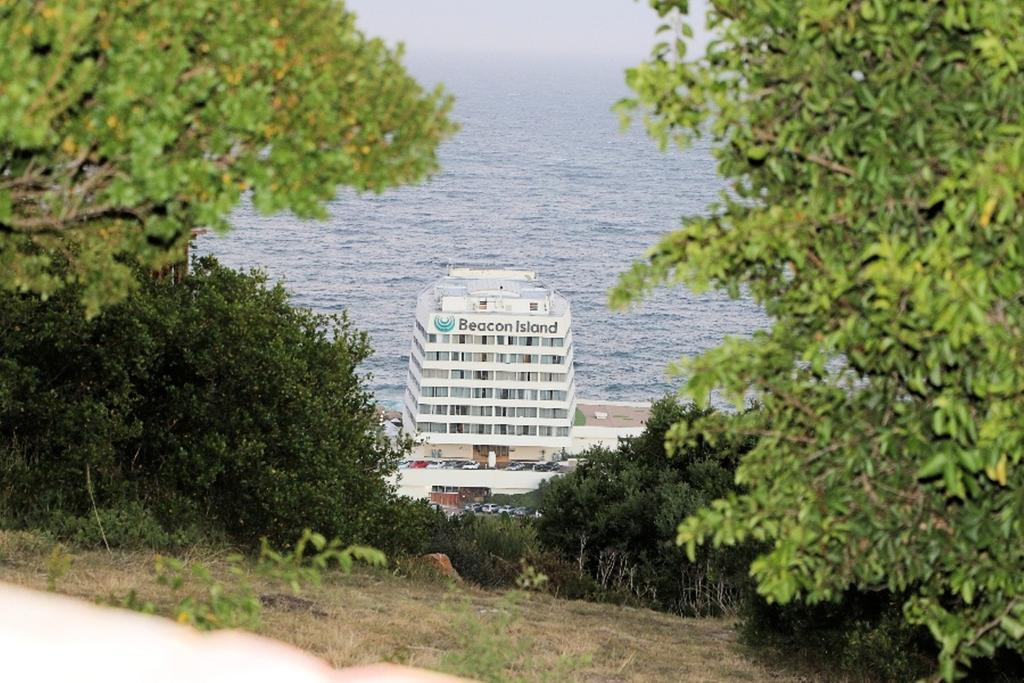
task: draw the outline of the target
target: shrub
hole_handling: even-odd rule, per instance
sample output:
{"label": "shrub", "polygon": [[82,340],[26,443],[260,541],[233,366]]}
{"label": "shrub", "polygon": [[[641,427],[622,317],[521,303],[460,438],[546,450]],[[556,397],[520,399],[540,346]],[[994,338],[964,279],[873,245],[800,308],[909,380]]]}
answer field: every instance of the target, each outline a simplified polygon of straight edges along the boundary
{"label": "shrub", "polygon": [[222,532],[235,542],[253,546],[264,535],[279,544],[293,539],[310,524],[331,536],[384,547],[412,513],[394,506],[393,488],[384,480],[401,454],[379,431],[374,401],[357,369],[371,352],[365,334],[355,331],[344,316],[327,316],[292,307],[282,286],[268,286],[264,274],[231,271],[208,257],[193,263],[193,271],[178,284],[141,274],[135,293],[87,322],[74,287],[65,288],[45,302],[28,295],[0,293],[0,317],[9,332],[0,337],[0,514],[22,527],[44,524],[62,536],[86,543],[101,542],[95,510],[111,544],[172,546],[178,530],[200,528]]}
{"label": "shrub", "polygon": [[[740,629],[741,638],[746,644],[779,652],[809,668],[863,679],[887,681],[907,681],[927,678],[936,668],[938,648],[925,627],[906,624],[902,606],[907,596],[884,592],[847,591],[838,601],[809,605],[801,603],[782,605],[766,603],[751,587],[744,605]],[[991,658],[974,661],[967,674],[967,681],[1024,681],[1024,658],[1009,650],[999,650]]]}
{"label": "shrub", "polygon": [[149,548],[167,550],[183,548],[206,542],[216,541],[216,534],[193,527],[179,527],[168,530],[156,518],[153,513],[137,501],[125,501],[114,507],[104,507],[82,515],[75,515],[58,509],[46,517],[36,518],[36,525],[60,540],[87,547],[103,546],[112,548],[133,549]]}
{"label": "shrub", "polygon": [[767,647],[784,654],[808,667],[885,681],[906,681],[921,678],[934,669],[936,652],[925,629],[910,627],[902,618],[901,599],[887,592],[875,593],[849,592],[836,603],[770,605],[754,593],[751,587],[744,609],[740,630],[742,641],[756,647]]}
{"label": "shrub", "polygon": [[465,515],[448,521],[440,526],[430,545],[431,552],[445,553],[451,561],[453,566],[463,578],[485,587],[505,587],[514,585],[516,579],[520,574],[522,562],[529,560],[538,554],[539,546],[536,528],[530,522],[501,515],[492,516]]}
{"label": "shrub", "polygon": [[601,587],[589,574],[580,571],[578,567],[564,557],[558,552],[543,548],[528,558],[526,562],[539,573],[548,578],[543,587],[545,591],[558,598],[573,600],[588,600],[603,599],[607,601],[616,601],[603,594]]}
{"label": "shrub", "polygon": [[[750,558],[750,548],[705,550],[692,565],[674,542],[678,520],[737,487],[733,483],[736,459],[750,443],[710,445],[704,441],[670,459],[664,446],[667,429],[677,421],[691,421],[710,412],[677,402],[671,395],[655,402],[643,434],[623,442],[614,452],[598,447],[587,452],[576,471],[551,481],[543,493],[539,531],[543,543],[577,568],[577,576],[586,575],[597,589],[589,594],[591,598],[644,605],[689,616],[734,612],[747,582],[745,562]],[[577,589],[587,584],[577,582]]]}
{"label": "shrub", "polygon": [[430,507],[428,501],[401,496],[391,501],[386,514],[379,520],[375,545],[390,556],[409,555],[418,555],[428,552],[432,541],[446,521],[442,513]]}

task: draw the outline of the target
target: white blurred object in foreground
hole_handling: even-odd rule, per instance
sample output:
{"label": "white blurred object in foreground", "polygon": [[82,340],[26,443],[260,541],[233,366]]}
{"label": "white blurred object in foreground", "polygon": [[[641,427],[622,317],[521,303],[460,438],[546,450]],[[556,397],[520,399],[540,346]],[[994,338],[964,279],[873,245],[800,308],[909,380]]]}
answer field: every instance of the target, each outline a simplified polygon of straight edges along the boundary
{"label": "white blurred object in foreground", "polygon": [[326,663],[292,646],[240,631],[199,632],[165,619],[97,605],[69,597],[43,593],[0,583],[0,649],[6,681],[74,681],[80,683],[186,682],[191,683],[238,681],[257,683],[454,683],[464,679],[386,664],[335,670]]}

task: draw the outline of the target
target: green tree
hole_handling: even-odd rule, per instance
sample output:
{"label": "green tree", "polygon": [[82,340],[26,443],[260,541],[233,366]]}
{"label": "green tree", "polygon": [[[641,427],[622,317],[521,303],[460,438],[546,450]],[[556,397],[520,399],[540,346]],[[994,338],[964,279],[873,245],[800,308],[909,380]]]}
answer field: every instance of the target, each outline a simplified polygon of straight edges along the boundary
{"label": "green tree", "polygon": [[[732,182],[708,216],[689,217],[621,278],[611,297],[614,305],[625,306],[656,286],[684,282],[697,292],[713,287],[754,297],[772,317],[771,328],[748,339],[733,339],[685,364],[687,390],[700,403],[715,389],[739,403],[754,395],[764,406],[736,423],[715,415],[670,431],[670,444],[728,433],[758,435],[758,445],[744,457],[736,476],[747,491],[727,496],[681,524],[678,537],[692,555],[697,543],[732,544],[751,538],[769,545],[750,567],[762,594],[775,602],[833,600],[849,587],[911,592],[903,610],[909,623],[926,625],[941,647],[940,674],[947,679],[1001,648],[1024,653],[1024,309],[1024,2],[984,0],[798,1],[711,0],[708,17],[717,37],[700,60],[684,60],[684,26],[668,20],[650,60],[627,73],[635,95],[622,106],[641,113],[661,145],[712,136],[720,174]],[[667,20],[687,10],[686,0],[651,0]]]}
{"label": "green tree", "polygon": [[[28,294],[0,293],[0,516],[23,526],[41,525],[79,537],[87,529],[95,539],[94,517],[132,542],[149,542],[188,527],[216,532],[250,545],[265,537],[278,544],[288,543],[310,525],[347,542],[369,543],[388,551],[407,542],[418,521],[430,518],[424,504],[420,517],[397,498],[386,478],[404,452],[382,436],[375,401],[357,367],[371,353],[367,338],[342,316],[319,315],[290,305],[282,285],[267,287],[265,275],[237,273],[208,257],[194,262],[193,272],[178,283],[156,280],[140,272],[138,285],[126,299],[90,321],[84,318],[77,285],[67,286],[45,301]],[[151,533],[134,534],[133,529],[154,528]]]}
{"label": "green tree", "polygon": [[[401,52],[363,35],[355,26],[355,17],[337,0],[211,0],[123,1],[59,0],[55,2],[0,2],[0,227],[0,288],[50,295],[68,281],[82,282],[81,295],[89,315],[124,296],[135,283],[130,267],[114,258],[123,253],[155,269],[181,260],[192,227],[227,228],[227,215],[246,192],[261,212],[291,211],[302,217],[321,217],[339,185],[374,191],[418,180],[436,168],[436,145],[454,129],[447,116],[451,100],[439,89],[426,94],[401,65]],[[71,257],[71,269],[57,273],[50,267],[54,251]]]}

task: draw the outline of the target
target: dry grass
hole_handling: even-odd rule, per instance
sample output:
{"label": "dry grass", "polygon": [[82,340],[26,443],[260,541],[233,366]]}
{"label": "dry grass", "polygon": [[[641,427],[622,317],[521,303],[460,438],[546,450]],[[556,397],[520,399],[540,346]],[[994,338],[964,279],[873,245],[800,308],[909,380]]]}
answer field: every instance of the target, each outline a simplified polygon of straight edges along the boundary
{"label": "dry grass", "polygon": [[[516,673],[528,680],[633,681],[797,681],[792,675],[770,670],[744,657],[728,620],[684,619],[646,610],[556,599],[546,595],[528,594],[515,607],[518,616],[503,636],[528,644],[527,665]],[[301,595],[313,604],[285,600],[264,609],[260,633],[295,644],[339,666],[382,661],[398,662],[426,668],[437,668],[444,654],[460,648],[460,620],[473,617],[487,622],[510,607],[505,595],[464,586],[451,586],[439,580],[402,578],[385,571],[361,570],[349,576],[330,574],[321,587],[307,589]],[[93,600],[125,595],[132,590],[166,610],[176,601],[167,589],[156,584],[152,567],[153,553],[75,551],[69,571],[55,581],[58,592]],[[33,534],[0,531],[0,580],[45,590],[52,544]],[[195,551],[185,560],[200,561],[215,570],[224,568],[224,553]],[[256,585],[264,592],[288,592],[280,587]],[[562,667],[568,657],[577,662],[569,672]]]}

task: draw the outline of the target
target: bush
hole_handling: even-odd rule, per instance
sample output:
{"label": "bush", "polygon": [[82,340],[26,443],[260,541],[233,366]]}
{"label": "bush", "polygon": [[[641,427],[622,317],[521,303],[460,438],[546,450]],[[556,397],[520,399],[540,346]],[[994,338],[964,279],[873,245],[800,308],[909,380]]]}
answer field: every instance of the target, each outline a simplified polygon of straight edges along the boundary
{"label": "bush", "polygon": [[805,666],[867,678],[888,681],[909,681],[923,677],[934,669],[936,652],[925,629],[911,627],[904,622],[902,615],[902,600],[887,592],[873,593],[849,592],[837,603],[769,605],[751,589],[745,605],[740,630],[743,642],[756,647],[768,647],[800,662]]}
{"label": "bush", "polygon": [[555,551],[543,549],[527,558],[526,563],[537,572],[548,578],[542,589],[555,597],[571,600],[601,600],[609,602],[622,602],[603,593],[601,587],[590,575],[580,571],[578,567]]}
{"label": "bush", "polygon": [[37,520],[37,526],[60,540],[87,547],[107,546],[111,548],[134,549],[150,548],[167,550],[183,548],[218,540],[213,532],[205,531],[192,527],[178,527],[171,530],[166,529],[149,510],[136,501],[127,501],[116,507],[104,507],[84,515],[74,515],[60,510],[54,511],[49,517]]}
{"label": "bush", "polygon": [[75,287],[64,288],[45,303],[30,295],[0,294],[0,316],[7,332],[0,336],[0,516],[21,527],[45,525],[62,536],[89,543],[100,542],[95,506],[110,543],[166,545],[183,529],[212,530],[249,546],[265,535],[278,544],[290,542],[308,525],[347,541],[387,547],[416,512],[395,505],[394,489],[384,480],[402,454],[380,432],[374,401],[357,369],[371,352],[365,334],[354,330],[344,316],[327,316],[292,307],[282,286],[268,286],[264,274],[230,271],[209,257],[193,262],[193,272],[177,283],[140,274],[138,289],[125,301],[87,322]]}
{"label": "bush", "polygon": [[[746,644],[760,648],[769,648],[807,667],[835,674],[842,673],[857,679],[888,681],[907,681],[927,678],[935,669],[939,650],[925,627],[906,624],[902,606],[908,596],[887,591],[867,592],[853,590],[845,593],[839,601],[812,605],[797,603],[769,605],[751,589],[744,605],[740,634]],[[1024,681],[1024,658],[1003,649],[992,658],[973,662],[966,680],[979,681]]]}
{"label": "bush", "polygon": [[593,590],[591,598],[642,605],[686,615],[704,615],[734,612],[747,585],[746,569],[751,553],[749,548],[704,550],[696,563],[690,563],[675,542],[677,521],[737,487],[733,483],[736,460],[750,443],[712,445],[704,442],[670,459],[664,448],[667,429],[677,421],[691,421],[708,413],[691,405],[682,405],[671,395],[655,403],[643,434],[624,442],[614,451],[596,447],[582,456],[580,466],[571,474],[552,480],[543,492],[539,528],[541,541],[577,569],[577,576],[588,576]]}
{"label": "bush", "polygon": [[444,514],[430,507],[428,501],[401,496],[391,501],[388,508],[388,514],[382,517],[378,525],[375,547],[390,555],[420,555],[429,551],[432,540],[446,522]]}
{"label": "bush", "polygon": [[439,527],[430,545],[430,551],[447,554],[454,567],[462,577],[484,587],[506,587],[514,585],[521,572],[521,564],[538,555],[539,547],[536,528],[531,522],[502,515],[494,516],[481,516],[469,514],[449,520]]}

